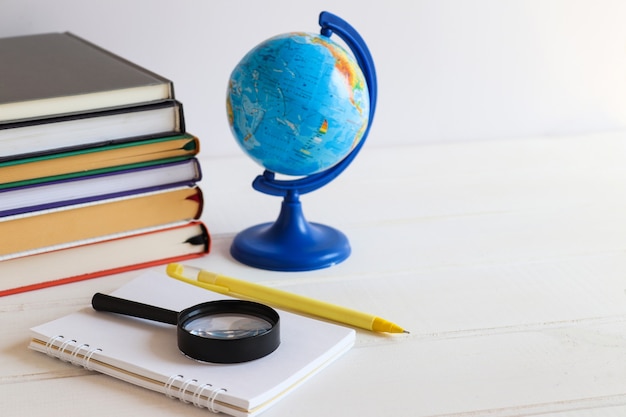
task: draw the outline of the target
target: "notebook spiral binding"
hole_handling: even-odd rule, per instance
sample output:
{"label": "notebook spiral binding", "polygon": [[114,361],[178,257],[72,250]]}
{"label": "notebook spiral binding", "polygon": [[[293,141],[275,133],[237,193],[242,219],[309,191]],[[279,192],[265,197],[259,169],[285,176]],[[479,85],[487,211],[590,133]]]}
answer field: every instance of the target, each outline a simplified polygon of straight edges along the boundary
{"label": "notebook spiral binding", "polygon": [[[227,392],[227,390],[223,388],[213,388],[213,384],[199,384],[198,380],[191,378],[185,379],[183,375],[177,374],[169,377],[169,378],[165,385],[165,395],[169,398],[177,398],[184,403],[190,403],[199,408],[206,408],[215,414],[219,412],[215,406],[216,399],[219,393]],[[191,395],[191,400],[186,400],[192,390],[188,389],[195,385],[195,388]],[[182,381],[177,389],[174,385],[177,380]],[[205,391],[210,391],[207,395],[202,396]],[[177,391],[177,396],[172,393]],[[203,402],[203,398],[207,399]]]}
{"label": "notebook spiral binding", "polygon": [[[168,398],[177,398],[184,403],[190,403],[199,408],[206,408],[215,414],[221,412],[216,407],[216,399],[219,394],[227,392],[225,388],[214,388],[212,384],[200,384],[198,380],[191,378],[185,379],[183,375],[177,374],[169,377],[164,386],[165,394]],[[93,356],[96,352],[101,352],[103,349],[95,348],[91,348],[89,344],[80,344],[74,339],[66,339],[62,334],[51,338],[46,342],[45,349],[46,354],[77,366],[80,366],[90,371],[94,370],[90,364]],[[194,391],[190,390],[195,386]]]}
{"label": "notebook spiral binding", "polygon": [[[90,371],[94,370],[90,365],[91,357],[97,352],[102,350],[98,348],[90,348],[90,344],[79,344],[75,339],[70,339],[62,341],[66,338],[62,335],[57,335],[46,342],[45,350],[47,355],[57,358],[61,360],[84,368]],[[59,346],[55,345],[58,340],[63,342]],[[69,348],[73,345],[71,349]]]}

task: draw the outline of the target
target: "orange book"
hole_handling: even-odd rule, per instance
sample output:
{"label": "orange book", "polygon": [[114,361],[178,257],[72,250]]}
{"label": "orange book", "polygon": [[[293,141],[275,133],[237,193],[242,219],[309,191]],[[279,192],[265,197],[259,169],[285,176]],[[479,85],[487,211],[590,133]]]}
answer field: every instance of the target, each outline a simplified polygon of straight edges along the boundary
{"label": "orange book", "polygon": [[155,228],[138,230],[128,233],[75,242],[69,245],[63,245],[29,253],[0,262],[0,296],[4,296],[103,276],[158,265],[185,260],[201,256],[210,251],[210,236],[203,223],[194,221],[187,223],[177,223]]}
{"label": "orange book", "polygon": [[177,187],[160,191],[145,193],[40,211],[0,218],[0,260],[14,253],[113,234],[199,218],[203,205],[202,193],[198,187]]}

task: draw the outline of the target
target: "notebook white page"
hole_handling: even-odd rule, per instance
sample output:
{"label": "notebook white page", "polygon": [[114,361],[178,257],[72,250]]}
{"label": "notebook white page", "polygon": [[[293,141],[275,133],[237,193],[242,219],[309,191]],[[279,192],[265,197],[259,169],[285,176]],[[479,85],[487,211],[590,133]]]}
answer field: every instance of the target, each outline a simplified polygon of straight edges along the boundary
{"label": "notebook white page", "polygon": [[[324,367],[354,345],[355,330],[286,312],[280,311],[281,343],[277,350],[265,357],[254,361],[238,364],[210,364],[197,362],[182,355],[178,349],[175,326],[108,313],[97,312],[90,307],[31,329],[30,348],[62,359],[171,396],[180,398],[197,406],[208,408],[235,416],[257,415],[285,393]],[[114,291],[112,295],[178,311],[199,303],[227,297],[169,278],[163,273],[150,271]]]}

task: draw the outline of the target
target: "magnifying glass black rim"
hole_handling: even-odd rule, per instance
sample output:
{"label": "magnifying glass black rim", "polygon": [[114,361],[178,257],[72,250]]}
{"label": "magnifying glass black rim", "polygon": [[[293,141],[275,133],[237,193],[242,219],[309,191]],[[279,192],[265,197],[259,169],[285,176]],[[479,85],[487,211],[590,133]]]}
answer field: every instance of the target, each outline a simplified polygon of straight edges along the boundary
{"label": "magnifying glass black rim", "polygon": [[[277,349],[280,343],[280,316],[273,308],[256,302],[241,300],[219,300],[198,304],[178,312],[138,302],[99,293],[95,293],[92,299],[92,305],[95,310],[116,313],[169,324],[177,326],[177,337],[178,347],[181,352],[190,358],[201,361],[215,363],[238,363],[258,359],[267,355]],[[201,317],[223,314],[231,314],[246,315],[259,318],[268,322],[272,326],[264,332],[236,338],[213,338],[194,334],[185,329],[185,325],[191,320]]]}
{"label": "magnifying glass black rim", "polygon": [[[200,304],[186,309],[179,313],[177,330],[178,348],[186,355],[197,360],[214,363],[239,363],[258,359],[267,355],[277,349],[280,343],[280,319],[278,313],[270,307],[256,302],[240,300],[218,300]],[[200,316],[209,316],[218,314],[242,314],[257,317],[263,319],[271,324],[271,328],[262,333],[245,337],[228,339],[218,338],[209,338],[194,334],[185,329],[185,324]]]}

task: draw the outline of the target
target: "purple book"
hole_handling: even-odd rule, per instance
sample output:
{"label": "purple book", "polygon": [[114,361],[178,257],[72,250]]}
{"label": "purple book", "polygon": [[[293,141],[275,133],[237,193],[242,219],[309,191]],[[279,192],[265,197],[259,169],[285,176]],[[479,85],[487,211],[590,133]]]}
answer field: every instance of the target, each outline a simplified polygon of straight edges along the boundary
{"label": "purple book", "polygon": [[195,158],[184,160],[122,170],[113,172],[99,173],[73,178],[60,179],[43,183],[26,185],[0,190],[0,217],[24,214],[66,206],[91,202],[185,185],[193,185],[202,178],[199,161]]}

